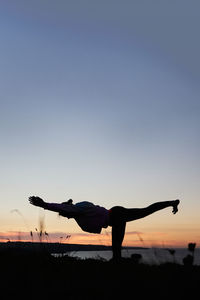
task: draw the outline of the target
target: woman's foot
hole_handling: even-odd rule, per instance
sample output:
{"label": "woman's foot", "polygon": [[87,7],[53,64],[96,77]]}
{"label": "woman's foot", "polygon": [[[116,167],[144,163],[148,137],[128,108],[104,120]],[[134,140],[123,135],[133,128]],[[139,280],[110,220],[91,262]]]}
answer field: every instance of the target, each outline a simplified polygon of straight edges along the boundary
{"label": "woman's foot", "polygon": [[178,211],[178,206],[180,202],[180,200],[178,199],[176,200],[174,200],[173,208],[173,212],[172,210],[173,214],[176,214]]}

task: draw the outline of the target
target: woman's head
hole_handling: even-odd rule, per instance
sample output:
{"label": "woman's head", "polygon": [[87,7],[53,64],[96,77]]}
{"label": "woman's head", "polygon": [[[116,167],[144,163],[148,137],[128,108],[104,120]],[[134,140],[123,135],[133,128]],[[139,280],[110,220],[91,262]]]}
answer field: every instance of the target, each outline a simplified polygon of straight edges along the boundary
{"label": "woman's head", "polygon": [[67,200],[69,201],[63,202],[61,203],[64,204],[72,205],[73,201],[72,199]]}

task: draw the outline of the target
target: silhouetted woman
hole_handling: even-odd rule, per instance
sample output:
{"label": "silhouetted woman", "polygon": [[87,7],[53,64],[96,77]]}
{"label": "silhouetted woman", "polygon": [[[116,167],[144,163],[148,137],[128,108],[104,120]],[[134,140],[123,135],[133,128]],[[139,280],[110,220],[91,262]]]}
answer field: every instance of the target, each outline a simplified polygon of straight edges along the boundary
{"label": "silhouetted woman", "polygon": [[112,227],[112,243],[113,259],[117,260],[121,258],[121,246],[124,238],[126,223],[138,219],[143,218],[155,212],[163,209],[169,207],[173,208],[173,213],[176,214],[178,210],[179,200],[165,201],[161,202],[157,202],[147,207],[143,208],[126,208],[119,206],[115,206],[108,210],[105,208],[94,204],[90,202],[85,201],[74,204],[72,199],[70,199],[66,202],[60,204],[56,203],[49,203],[45,202],[39,197],[32,196],[28,198],[32,205],[38,206],[48,210],[56,212],[60,215],[64,217],[70,218],[74,218],[83,231],[94,233],[100,233],[103,228]]}

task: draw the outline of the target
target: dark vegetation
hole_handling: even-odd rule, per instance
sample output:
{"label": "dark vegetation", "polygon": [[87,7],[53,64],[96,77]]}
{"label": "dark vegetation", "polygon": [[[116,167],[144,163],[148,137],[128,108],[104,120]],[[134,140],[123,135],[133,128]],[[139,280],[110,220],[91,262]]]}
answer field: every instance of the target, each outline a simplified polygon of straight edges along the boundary
{"label": "dark vegetation", "polygon": [[199,294],[200,278],[200,266],[195,266],[190,264],[182,265],[175,264],[147,265],[138,262],[136,257],[125,259],[118,262],[90,259],[82,260],[73,257],[65,256],[55,258],[46,251],[41,249],[40,251],[17,251],[13,249],[1,249],[0,254],[1,282],[1,293],[7,299],[110,299],[135,299],[144,297],[162,299],[168,299],[177,297],[177,299],[189,297],[191,299]]}
{"label": "dark vegetation", "polygon": [[[3,249],[3,251],[7,250],[8,251],[18,251],[22,252],[25,251],[25,252],[29,251],[29,252],[33,251],[33,252],[37,251],[44,250],[50,253],[60,253],[60,254],[64,253],[68,253],[76,251],[101,251],[112,250],[111,246],[100,245],[84,244],[55,243],[49,242],[42,243],[40,242],[23,242],[19,241],[21,242],[0,242],[0,253]],[[139,247],[123,247],[123,249],[147,249],[149,248]]]}
{"label": "dark vegetation", "polygon": [[97,245],[77,244],[56,243],[48,242],[43,243],[37,242],[7,242],[5,243],[0,243],[0,251],[4,249],[4,250],[13,251],[21,251],[19,252],[26,251],[33,251],[33,252],[42,250],[45,250],[50,253],[64,253],[76,251],[94,251],[111,250],[111,246]]}

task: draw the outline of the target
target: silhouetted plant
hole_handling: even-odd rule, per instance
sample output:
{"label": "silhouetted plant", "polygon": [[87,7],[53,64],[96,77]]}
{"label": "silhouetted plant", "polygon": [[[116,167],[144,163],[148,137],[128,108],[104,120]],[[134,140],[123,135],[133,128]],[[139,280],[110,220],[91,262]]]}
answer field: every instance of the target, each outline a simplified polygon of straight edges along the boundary
{"label": "silhouetted plant", "polygon": [[189,243],[188,246],[188,250],[194,254],[194,252],[196,247],[196,243]]}
{"label": "silhouetted plant", "polygon": [[196,245],[196,243],[188,243],[188,250],[192,253],[190,254],[189,254],[185,257],[183,259],[183,264],[189,266],[193,265],[194,261],[194,253]]}
{"label": "silhouetted plant", "polygon": [[142,255],[137,253],[135,253],[131,255],[131,259],[134,264],[139,264],[142,258]]}
{"label": "silhouetted plant", "polygon": [[186,266],[192,266],[193,265],[194,257],[190,254],[187,255],[187,256],[183,258],[183,264]]}
{"label": "silhouetted plant", "polygon": [[167,249],[172,256],[174,256],[174,255],[176,251],[173,249]]}
{"label": "silhouetted plant", "polygon": [[20,243],[21,239],[21,231],[19,231],[18,234],[18,240]]}
{"label": "silhouetted plant", "polygon": [[45,226],[44,221],[44,216],[45,215],[39,217],[39,231],[40,229],[39,238],[41,243],[42,243],[44,228]]}
{"label": "silhouetted plant", "polygon": [[173,262],[175,263],[175,256],[176,250],[174,249],[166,249],[170,254],[173,258]]}
{"label": "silhouetted plant", "polygon": [[47,242],[49,242],[49,235],[45,230],[44,234],[46,238]]}
{"label": "silhouetted plant", "polygon": [[38,229],[36,227],[35,230],[38,236],[38,237],[40,241],[39,232],[38,234]]}
{"label": "silhouetted plant", "polygon": [[32,244],[33,242],[33,232],[31,230],[30,233]]}

